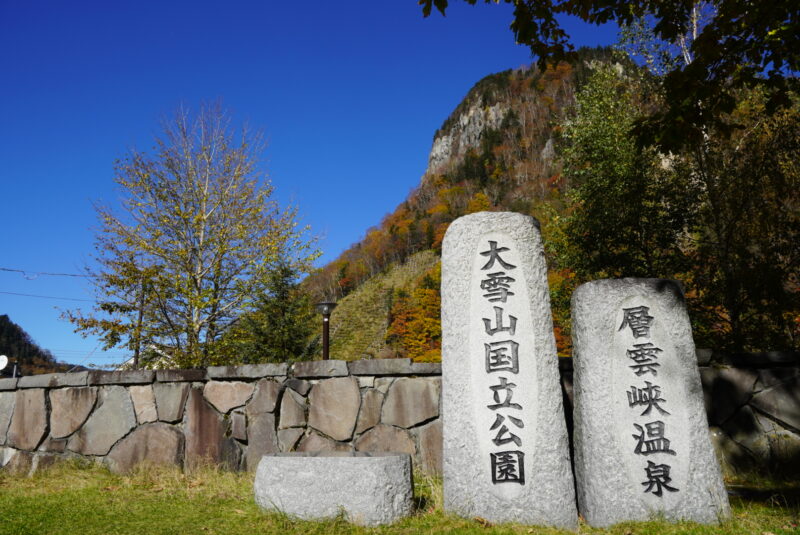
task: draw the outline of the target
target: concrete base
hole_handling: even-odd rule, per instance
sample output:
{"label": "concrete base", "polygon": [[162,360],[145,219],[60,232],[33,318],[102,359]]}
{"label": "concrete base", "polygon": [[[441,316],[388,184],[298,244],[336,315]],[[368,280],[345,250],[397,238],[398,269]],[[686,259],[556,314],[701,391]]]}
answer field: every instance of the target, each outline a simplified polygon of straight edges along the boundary
{"label": "concrete base", "polygon": [[256,503],[267,511],[278,511],[307,520],[314,520],[334,518],[343,512],[351,523],[372,526],[391,523],[410,514],[413,507],[413,495],[411,457],[407,454],[391,453],[343,452],[310,452],[306,453],[282,453],[263,456],[256,471],[254,490]]}

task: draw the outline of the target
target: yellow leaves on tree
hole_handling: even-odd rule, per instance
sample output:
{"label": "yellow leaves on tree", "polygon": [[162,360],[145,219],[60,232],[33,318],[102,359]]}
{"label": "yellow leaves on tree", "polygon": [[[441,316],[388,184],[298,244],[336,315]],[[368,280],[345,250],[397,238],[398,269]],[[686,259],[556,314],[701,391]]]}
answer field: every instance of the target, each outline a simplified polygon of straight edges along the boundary
{"label": "yellow leaves on tree", "polygon": [[441,267],[439,264],[421,277],[411,291],[395,290],[390,315],[390,323],[387,332],[386,342],[402,355],[411,358],[417,362],[439,362],[441,358],[441,326],[439,321],[441,305],[440,291]]}

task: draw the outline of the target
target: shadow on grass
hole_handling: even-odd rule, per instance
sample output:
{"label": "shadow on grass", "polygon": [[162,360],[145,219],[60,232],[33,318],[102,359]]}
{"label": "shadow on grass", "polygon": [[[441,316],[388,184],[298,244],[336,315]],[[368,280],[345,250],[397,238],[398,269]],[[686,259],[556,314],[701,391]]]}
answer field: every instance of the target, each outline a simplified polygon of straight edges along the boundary
{"label": "shadow on grass", "polygon": [[744,503],[753,503],[776,507],[781,507],[790,511],[796,514],[800,514],[800,486],[794,485],[779,485],[767,487],[759,487],[743,485],[730,485],[727,487],[729,496],[733,502],[737,499]]}

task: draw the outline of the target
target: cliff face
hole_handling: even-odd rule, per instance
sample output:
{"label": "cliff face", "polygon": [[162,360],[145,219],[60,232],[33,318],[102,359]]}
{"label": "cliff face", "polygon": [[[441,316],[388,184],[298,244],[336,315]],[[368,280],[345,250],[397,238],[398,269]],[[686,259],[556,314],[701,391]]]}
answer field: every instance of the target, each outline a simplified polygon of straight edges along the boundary
{"label": "cliff face", "polygon": [[481,107],[476,101],[464,112],[460,114],[455,122],[456,124],[446,132],[436,133],[429,157],[426,175],[444,172],[448,163],[456,159],[463,158],[468,149],[477,149],[486,130],[499,128],[509,108],[507,103],[498,103],[491,106]]}

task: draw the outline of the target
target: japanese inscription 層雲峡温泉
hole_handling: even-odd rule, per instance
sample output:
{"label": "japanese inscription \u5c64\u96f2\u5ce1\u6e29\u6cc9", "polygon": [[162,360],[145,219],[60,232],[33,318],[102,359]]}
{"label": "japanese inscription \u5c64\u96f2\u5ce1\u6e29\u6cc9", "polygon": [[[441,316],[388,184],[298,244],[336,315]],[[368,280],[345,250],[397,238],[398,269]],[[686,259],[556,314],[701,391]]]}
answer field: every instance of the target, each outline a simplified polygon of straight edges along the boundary
{"label": "japanese inscription \u5c64\u96f2\u5ce1\u6e29\u6cc9", "polygon": [[538,228],[532,218],[512,213],[480,213],[460,218],[451,225],[443,243],[442,276],[444,472],[445,509],[466,516],[479,516],[494,522],[512,521],[568,527],[576,526],[576,516],[549,303],[543,254]]}
{"label": "japanese inscription \u5c64\u96f2\u5ce1\u6e29\u6cc9", "polygon": [[674,281],[654,279],[596,280],[580,286],[572,296],[575,424],[574,438],[577,490],[580,510],[590,525],[603,526],[630,520],[645,520],[654,516],[714,523],[727,515],[729,510],[717,463],[710,443],[692,337],[681,289]]}

